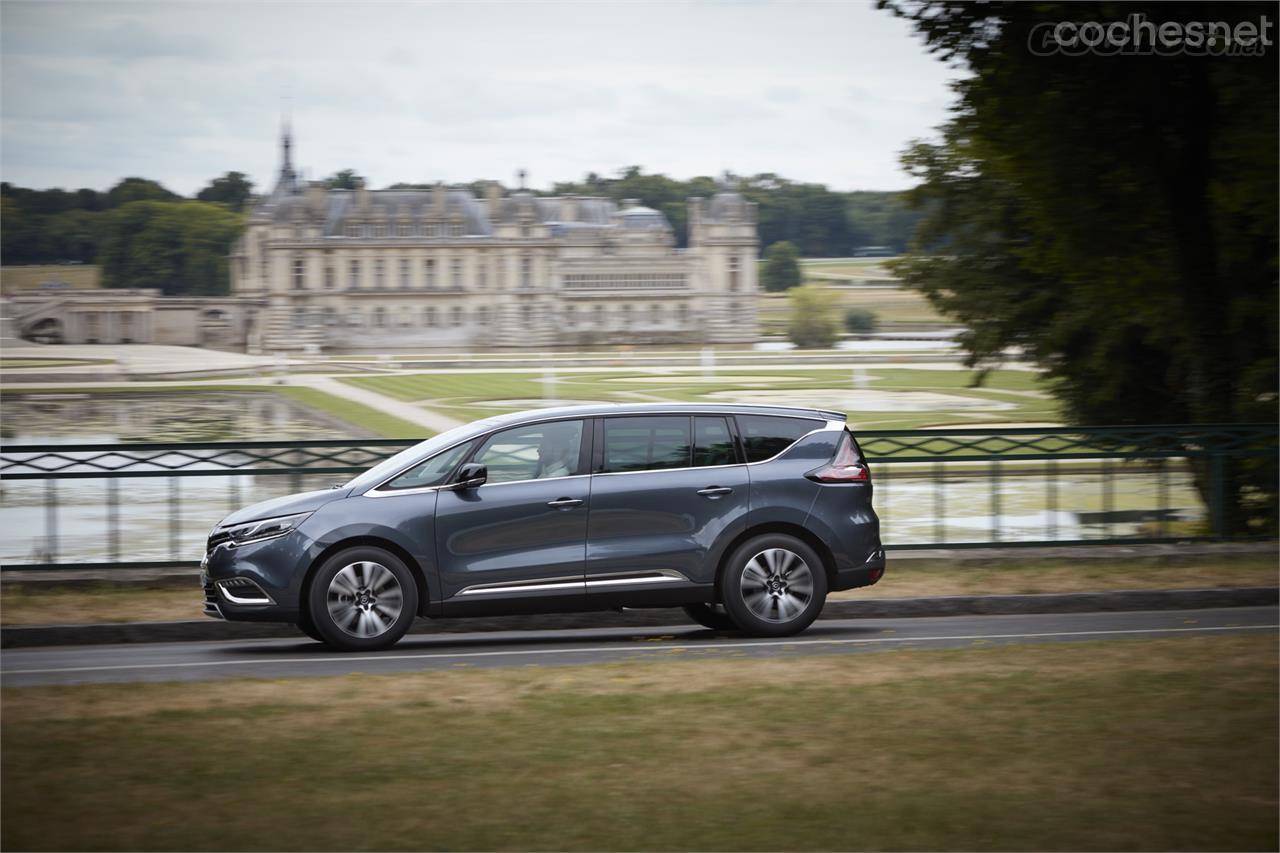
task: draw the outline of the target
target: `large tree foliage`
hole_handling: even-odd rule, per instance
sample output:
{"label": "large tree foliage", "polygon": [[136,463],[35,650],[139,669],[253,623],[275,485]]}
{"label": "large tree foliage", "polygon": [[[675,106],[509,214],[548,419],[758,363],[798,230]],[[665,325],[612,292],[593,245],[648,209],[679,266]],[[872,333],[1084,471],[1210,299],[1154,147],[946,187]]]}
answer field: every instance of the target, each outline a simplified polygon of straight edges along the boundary
{"label": "large tree foliage", "polygon": [[140,201],[127,204],[109,213],[104,226],[100,258],[104,286],[116,288],[155,288],[167,295],[225,295],[229,288],[228,254],[243,226],[242,217],[220,205],[194,201],[167,202]]}
{"label": "large tree foliage", "polygon": [[222,176],[213,180],[204,188],[197,193],[196,200],[226,204],[231,210],[242,211],[251,197],[253,184],[243,172],[231,171]]}
{"label": "large tree foliage", "polygon": [[[1277,379],[1277,47],[1260,56],[1035,55],[1026,48],[1031,28],[1040,22],[1116,20],[1136,7],[1101,4],[887,3],[916,24],[931,50],[971,72],[957,86],[958,100],[940,141],[915,144],[903,160],[921,182],[912,199],[929,213],[917,233],[916,250],[897,270],[942,310],[962,321],[971,365],[996,363],[1006,347],[1019,346],[1046,370],[1070,420],[1084,424],[1216,423],[1275,420]],[[1143,9],[1151,20],[1255,20],[1274,6],[1178,4]],[[1238,525],[1242,517],[1233,501],[1231,522]]]}
{"label": "large tree foliage", "polygon": [[785,291],[800,284],[802,277],[795,246],[785,240],[769,246],[766,252],[766,259],[761,278],[765,290],[773,292]]}

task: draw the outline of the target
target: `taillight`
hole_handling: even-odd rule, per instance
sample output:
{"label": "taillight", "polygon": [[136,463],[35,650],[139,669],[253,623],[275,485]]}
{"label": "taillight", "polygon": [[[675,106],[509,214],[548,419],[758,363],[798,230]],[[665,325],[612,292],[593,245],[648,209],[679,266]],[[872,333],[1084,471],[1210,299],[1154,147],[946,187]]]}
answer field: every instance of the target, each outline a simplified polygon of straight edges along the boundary
{"label": "taillight", "polygon": [[856,450],[851,436],[847,431],[843,436],[834,458],[830,463],[807,474],[808,478],[818,482],[831,483],[854,482],[870,482],[870,471]]}

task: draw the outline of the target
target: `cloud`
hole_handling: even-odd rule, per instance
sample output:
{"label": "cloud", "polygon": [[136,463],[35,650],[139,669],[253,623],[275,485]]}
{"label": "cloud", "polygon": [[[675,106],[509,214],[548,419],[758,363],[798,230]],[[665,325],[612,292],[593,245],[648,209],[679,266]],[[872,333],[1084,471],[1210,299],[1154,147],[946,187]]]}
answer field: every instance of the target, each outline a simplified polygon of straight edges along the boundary
{"label": "cloud", "polygon": [[278,166],[277,134],[281,112],[289,104],[295,126],[297,164],[317,176],[353,167],[378,183],[506,177],[525,166],[540,186],[637,163],[677,176],[766,171],[843,188],[894,188],[908,182],[895,160],[906,143],[944,121],[953,71],[928,57],[903,21],[867,6],[838,3],[390,3],[111,2],[11,1],[0,4],[0,170],[5,180],[28,185],[109,185],[126,174],[145,174],[187,193],[230,168],[248,172],[260,186],[271,181]]}

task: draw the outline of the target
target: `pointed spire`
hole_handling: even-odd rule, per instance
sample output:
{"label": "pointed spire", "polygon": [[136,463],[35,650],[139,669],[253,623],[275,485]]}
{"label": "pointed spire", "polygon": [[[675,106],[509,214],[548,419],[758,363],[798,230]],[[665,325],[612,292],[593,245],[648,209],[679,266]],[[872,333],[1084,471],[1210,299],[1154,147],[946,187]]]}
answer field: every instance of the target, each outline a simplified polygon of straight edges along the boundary
{"label": "pointed spire", "polygon": [[282,145],[283,159],[282,172],[287,173],[292,173],[293,171],[291,156],[292,142],[291,123],[287,112],[282,121]]}

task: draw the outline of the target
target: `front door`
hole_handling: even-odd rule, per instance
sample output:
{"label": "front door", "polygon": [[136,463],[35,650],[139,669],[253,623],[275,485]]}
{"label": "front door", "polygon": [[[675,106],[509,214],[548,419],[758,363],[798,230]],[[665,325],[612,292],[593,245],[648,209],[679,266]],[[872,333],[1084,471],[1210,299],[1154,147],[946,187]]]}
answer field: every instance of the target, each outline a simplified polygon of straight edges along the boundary
{"label": "front door", "polygon": [[586,576],[587,594],[593,598],[612,597],[627,601],[659,601],[667,594],[678,597],[693,586],[714,584],[717,550],[744,528],[748,505],[749,481],[746,466],[739,461],[727,418],[720,416],[659,416],[609,416],[601,421],[602,450],[596,452],[597,471],[592,477]]}
{"label": "front door", "polygon": [[478,488],[440,492],[436,510],[436,546],[446,615],[494,611],[560,609],[582,604],[586,533],[591,478],[586,475],[590,441],[582,419],[531,424],[497,432],[484,441],[469,461],[486,465],[488,481]]}

